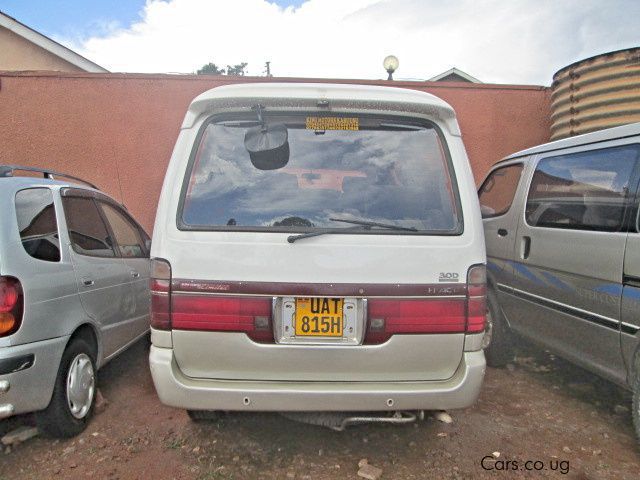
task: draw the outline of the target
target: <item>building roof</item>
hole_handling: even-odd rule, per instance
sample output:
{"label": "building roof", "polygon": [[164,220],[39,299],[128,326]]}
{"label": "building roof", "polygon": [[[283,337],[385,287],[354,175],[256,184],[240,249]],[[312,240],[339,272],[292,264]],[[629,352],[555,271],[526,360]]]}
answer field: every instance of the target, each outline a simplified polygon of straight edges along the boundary
{"label": "building roof", "polygon": [[[440,74],[428,79],[427,81],[445,81],[449,80],[445,77],[460,77],[460,81],[464,81],[472,83],[484,83],[472,76],[454,67]],[[457,79],[453,81],[458,81]]]}
{"label": "building roof", "polygon": [[107,70],[57,42],[25,25],[13,18],[0,11],[0,27],[3,27],[17,35],[32,43],[71,64],[85,71],[95,73],[107,73]]}

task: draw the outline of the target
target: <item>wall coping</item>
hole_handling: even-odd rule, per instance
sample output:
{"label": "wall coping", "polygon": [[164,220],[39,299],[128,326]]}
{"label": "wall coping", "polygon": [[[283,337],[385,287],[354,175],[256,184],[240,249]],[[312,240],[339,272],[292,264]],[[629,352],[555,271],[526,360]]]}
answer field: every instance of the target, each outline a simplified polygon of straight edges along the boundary
{"label": "wall coping", "polygon": [[229,83],[281,82],[288,83],[340,83],[390,86],[412,88],[479,90],[525,90],[542,91],[549,90],[550,87],[534,85],[473,83],[455,82],[439,82],[421,81],[356,79],[285,77],[266,77],[244,76],[240,77],[220,75],[172,74],[146,73],[98,73],[76,72],[40,71],[0,71],[0,77],[70,78],[78,78],[96,80],[156,80],[187,81]]}

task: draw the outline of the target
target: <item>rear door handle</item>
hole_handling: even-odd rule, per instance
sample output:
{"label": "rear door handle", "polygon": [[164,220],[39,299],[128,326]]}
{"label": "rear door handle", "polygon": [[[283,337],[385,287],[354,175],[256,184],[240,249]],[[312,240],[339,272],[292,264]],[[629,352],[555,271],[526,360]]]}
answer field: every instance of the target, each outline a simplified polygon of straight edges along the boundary
{"label": "rear door handle", "polygon": [[83,285],[86,287],[93,286],[95,282],[91,279],[83,279]]}
{"label": "rear door handle", "polygon": [[135,271],[132,270],[130,273],[133,278],[139,278],[140,276],[139,272]]}
{"label": "rear door handle", "polygon": [[497,234],[502,237],[504,237],[508,235],[508,231],[507,230],[503,228],[499,228],[497,231]]}

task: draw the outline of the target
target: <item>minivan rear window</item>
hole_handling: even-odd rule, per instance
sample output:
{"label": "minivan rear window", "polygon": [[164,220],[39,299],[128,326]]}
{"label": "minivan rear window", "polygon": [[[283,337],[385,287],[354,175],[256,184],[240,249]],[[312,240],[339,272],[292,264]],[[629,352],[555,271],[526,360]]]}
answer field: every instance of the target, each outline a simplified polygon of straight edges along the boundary
{"label": "minivan rear window", "polygon": [[336,218],[384,223],[416,231],[385,230],[389,233],[413,234],[418,233],[451,234],[460,233],[462,223],[455,185],[441,134],[429,123],[395,117],[356,116],[352,115],[320,117],[316,114],[274,115],[264,118],[266,124],[285,124],[288,135],[289,162],[278,168],[266,170],[254,166],[245,144],[246,131],[260,125],[254,113],[241,117],[212,119],[202,130],[182,194],[182,209],[178,219],[179,227],[185,229],[273,231],[312,231],[317,228],[344,229],[346,224],[331,220]]}

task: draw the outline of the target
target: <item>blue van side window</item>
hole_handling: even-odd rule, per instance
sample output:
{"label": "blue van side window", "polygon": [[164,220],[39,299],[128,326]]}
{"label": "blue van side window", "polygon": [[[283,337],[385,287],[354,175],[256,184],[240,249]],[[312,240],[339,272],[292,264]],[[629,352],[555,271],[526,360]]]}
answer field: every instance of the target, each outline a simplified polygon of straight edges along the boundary
{"label": "blue van side window", "polygon": [[526,206],[526,220],[530,226],[613,232],[622,230],[624,213],[634,195],[629,192],[631,176],[640,155],[640,146],[636,144],[545,158],[538,163],[529,191]]}
{"label": "blue van side window", "polygon": [[513,164],[494,170],[487,178],[479,189],[479,199],[482,209],[482,218],[491,218],[503,215],[509,211],[517,190],[523,169],[523,164]]}

